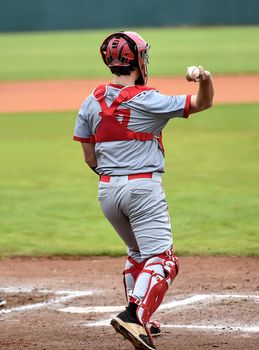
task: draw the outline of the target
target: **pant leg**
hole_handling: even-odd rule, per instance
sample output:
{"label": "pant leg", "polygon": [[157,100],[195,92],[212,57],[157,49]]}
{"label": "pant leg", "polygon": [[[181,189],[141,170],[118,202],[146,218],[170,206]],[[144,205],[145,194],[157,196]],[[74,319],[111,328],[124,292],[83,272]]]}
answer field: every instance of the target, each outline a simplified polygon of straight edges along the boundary
{"label": "pant leg", "polygon": [[168,209],[168,207],[163,190],[161,180],[147,179],[138,179],[129,181],[127,191],[124,196],[121,206],[123,211],[129,219],[130,224],[138,245],[142,258],[146,259],[163,252],[171,248],[173,243],[170,219]]}
{"label": "pant leg", "polygon": [[119,186],[114,186],[109,183],[107,184],[101,183],[99,184],[98,197],[100,202],[101,208],[104,214],[124,242],[127,247],[127,254],[140,263],[143,260],[140,253],[137,241],[131,227],[130,221],[128,217],[123,213],[120,206],[121,198],[123,195],[124,190],[123,183]]}

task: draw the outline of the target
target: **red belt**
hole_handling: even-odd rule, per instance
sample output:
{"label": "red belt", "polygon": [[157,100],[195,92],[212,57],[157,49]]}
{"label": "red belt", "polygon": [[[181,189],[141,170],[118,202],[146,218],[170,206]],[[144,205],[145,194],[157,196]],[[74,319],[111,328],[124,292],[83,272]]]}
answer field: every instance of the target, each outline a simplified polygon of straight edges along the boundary
{"label": "red belt", "polygon": [[[135,174],[127,175],[128,179],[129,180],[145,178],[152,178],[152,173],[138,173],[140,174]],[[109,183],[112,177],[113,176],[107,175],[101,175],[100,177],[100,181]]]}

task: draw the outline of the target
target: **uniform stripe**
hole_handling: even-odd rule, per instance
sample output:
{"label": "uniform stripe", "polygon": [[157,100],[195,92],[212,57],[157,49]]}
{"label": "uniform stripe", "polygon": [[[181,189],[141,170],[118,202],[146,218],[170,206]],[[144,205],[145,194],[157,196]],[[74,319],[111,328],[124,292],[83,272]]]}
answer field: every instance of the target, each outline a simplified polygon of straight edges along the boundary
{"label": "uniform stripe", "polygon": [[188,118],[190,113],[190,109],[191,97],[193,95],[187,95],[186,99],[186,103],[185,104],[183,116],[184,118]]}

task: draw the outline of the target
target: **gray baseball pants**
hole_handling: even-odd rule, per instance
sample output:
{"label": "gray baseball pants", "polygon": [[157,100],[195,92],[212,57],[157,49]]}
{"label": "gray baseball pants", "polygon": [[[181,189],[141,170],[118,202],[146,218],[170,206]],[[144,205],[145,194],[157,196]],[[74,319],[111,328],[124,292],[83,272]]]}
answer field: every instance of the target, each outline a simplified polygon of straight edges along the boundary
{"label": "gray baseball pants", "polygon": [[160,173],[153,173],[152,178],[136,179],[129,180],[127,176],[111,176],[110,182],[99,182],[98,196],[101,206],[103,212],[114,228],[126,244],[128,251],[128,255],[138,262],[140,262],[153,256],[162,253],[171,248],[172,244],[172,233],[168,208],[162,186],[162,179]]}

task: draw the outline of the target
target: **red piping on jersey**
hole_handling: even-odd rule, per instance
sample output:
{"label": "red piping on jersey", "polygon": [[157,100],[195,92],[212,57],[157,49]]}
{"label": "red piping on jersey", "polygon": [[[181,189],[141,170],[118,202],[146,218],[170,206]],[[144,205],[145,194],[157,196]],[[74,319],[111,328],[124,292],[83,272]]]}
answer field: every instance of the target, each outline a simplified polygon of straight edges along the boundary
{"label": "red piping on jersey", "polygon": [[[95,89],[93,93],[94,97],[99,103],[102,111],[98,114],[101,116],[101,120],[96,130],[95,138],[95,142],[106,142],[130,140],[136,140],[144,142],[147,141],[152,141],[156,138],[163,153],[164,150],[162,143],[162,134],[156,135],[152,133],[142,132],[136,132],[132,130],[128,129],[127,125],[128,121],[121,124],[115,116],[122,114],[123,110],[119,110],[118,108],[121,103],[130,101],[133,98],[145,91],[156,90],[153,88],[149,88],[145,86],[138,85],[126,87],[121,88],[118,96],[113,101],[109,107],[108,106],[105,100],[105,96],[107,91],[107,85],[100,85]],[[118,85],[116,87],[120,88],[122,86]]]}
{"label": "red piping on jersey", "polygon": [[95,138],[96,137],[92,136],[89,138],[82,138],[74,135],[73,138],[73,140],[78,141],[82,143],[90,143],[94,144],[95,142]]}
{"label": "red piping on jersey", "polygon": [[84,138],[78,137],[74,135],[73,138],[73,140],[78,141],[84,143],[90,143],[90,138]]}
{"label": "red piping on jersey", "polygon": [[185,104],[183,116],[184,118],[188,118],[190,113],[190,107],[191,99],[191,95],[187,95],[186,99],[186,103]]}

